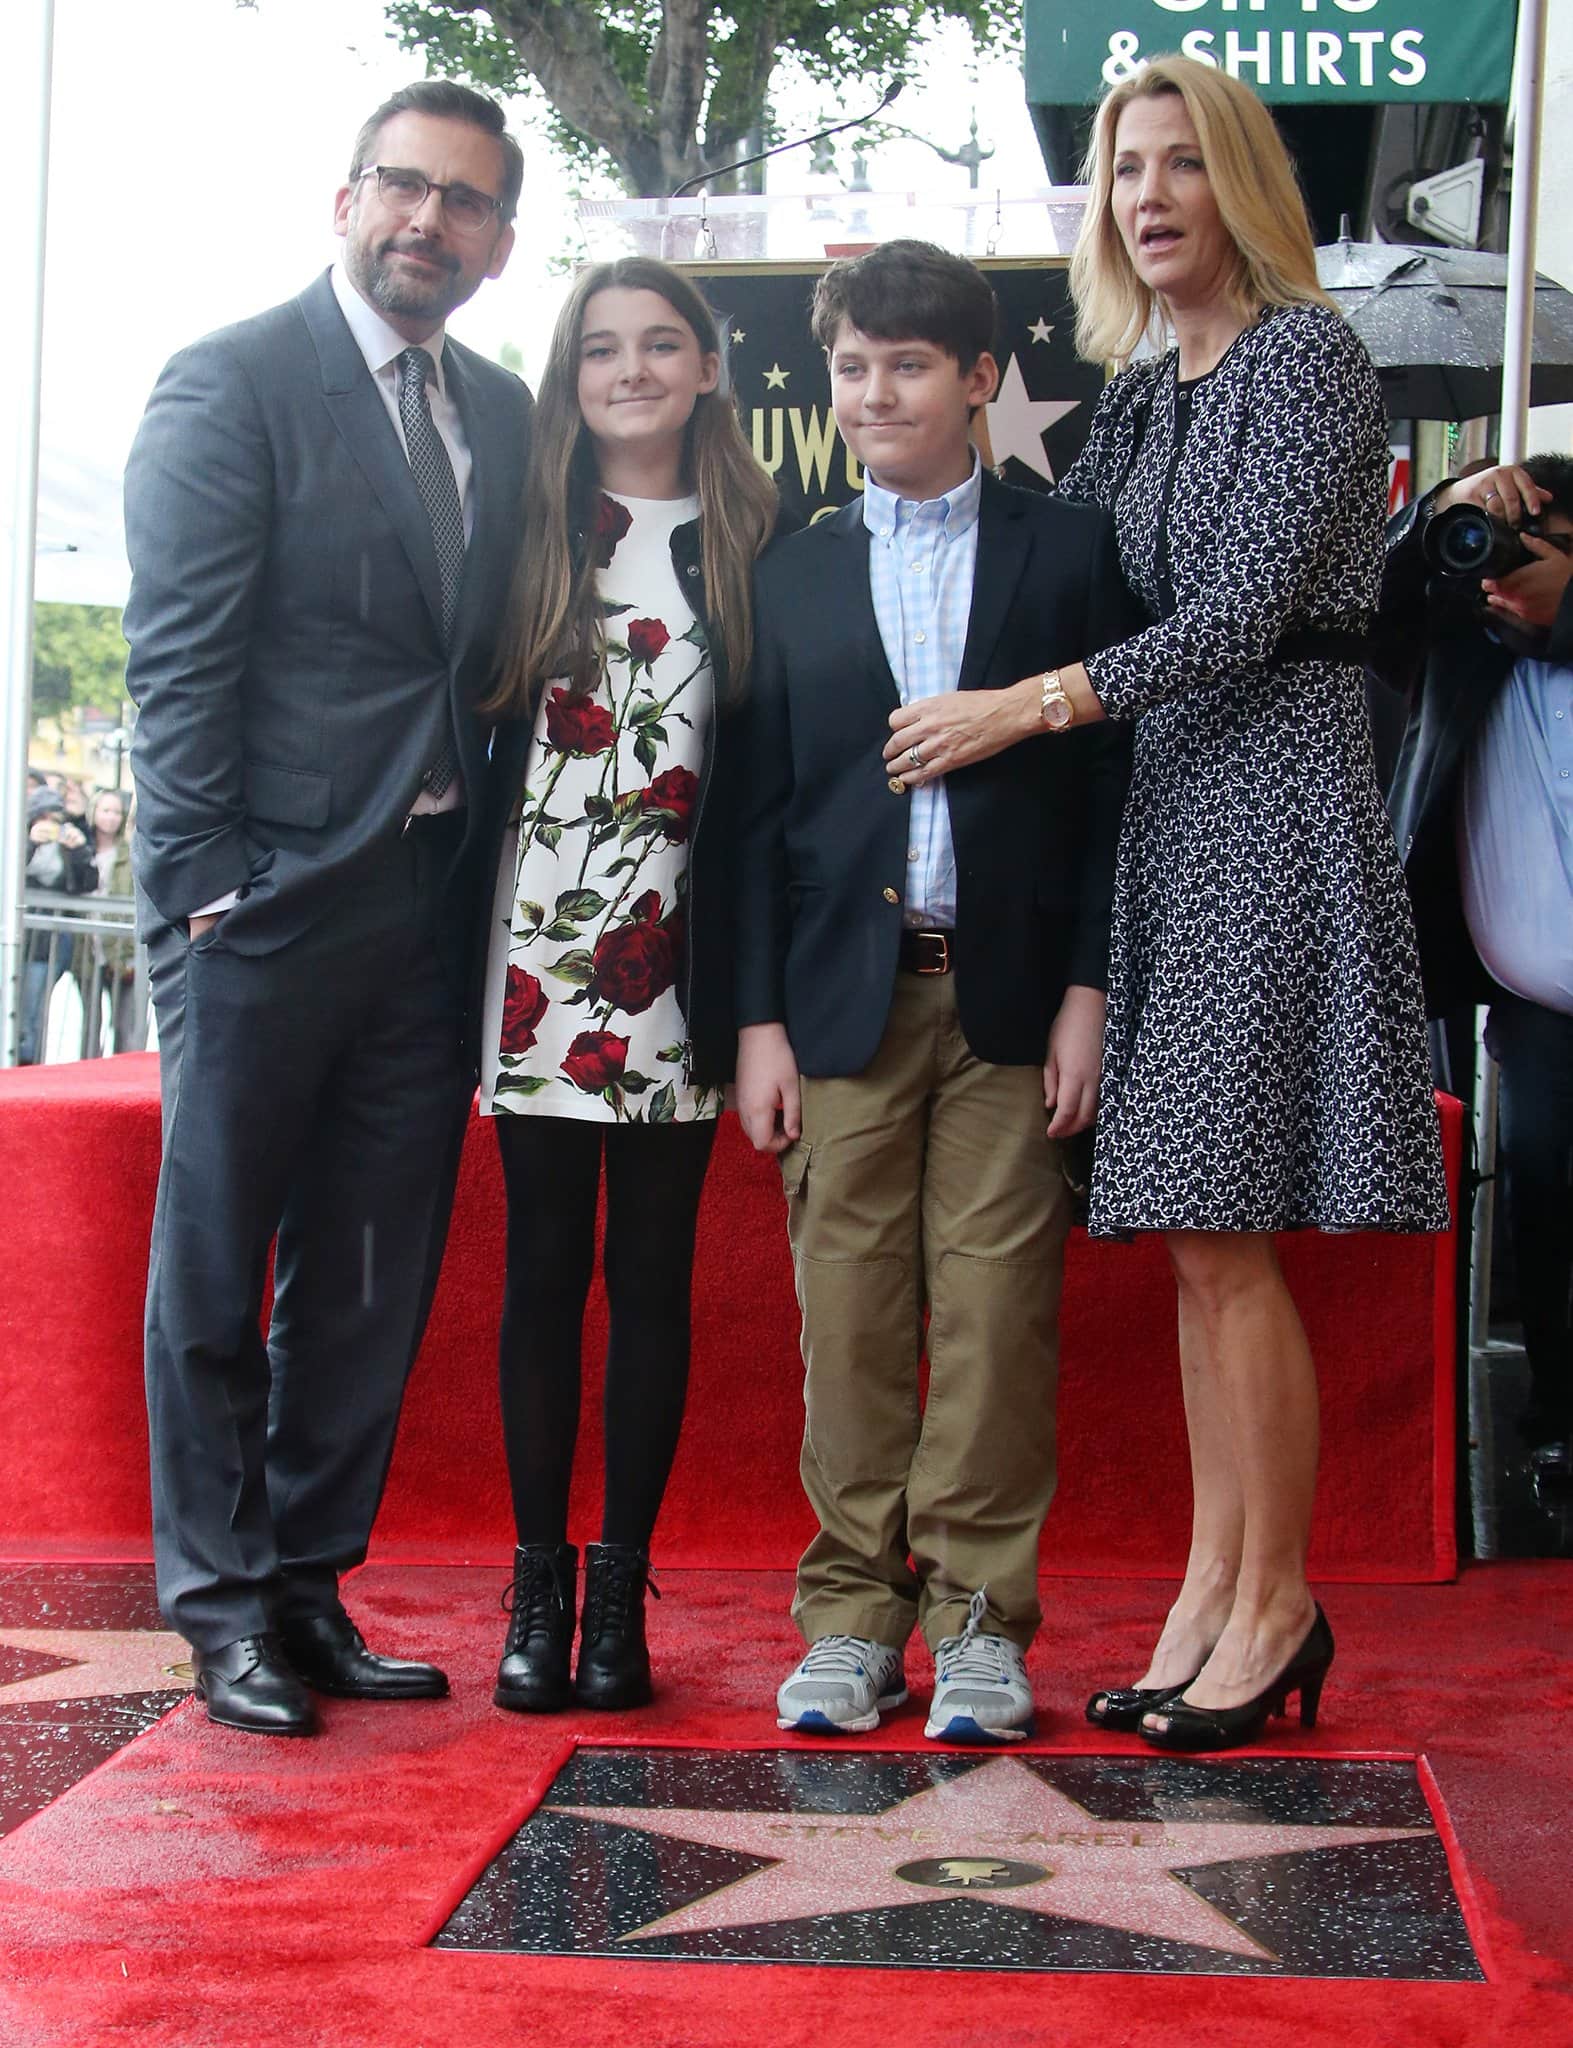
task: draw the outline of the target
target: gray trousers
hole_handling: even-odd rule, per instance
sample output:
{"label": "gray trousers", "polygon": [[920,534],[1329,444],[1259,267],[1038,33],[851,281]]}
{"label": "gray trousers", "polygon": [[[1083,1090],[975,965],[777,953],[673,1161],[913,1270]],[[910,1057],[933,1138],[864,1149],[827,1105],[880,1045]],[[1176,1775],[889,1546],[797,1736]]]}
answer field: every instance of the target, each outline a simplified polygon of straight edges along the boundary
{"label": "gray trousers", "polygon": [[[343,909],[273,954],[243,955],[225,946],[223,923],[191,945],[182,927],[164,928],[149,944],[161,1052],[164,1145],[153,1227],[145,1332],[155,1551],[160,1605],[169,1622],[203,1652],[294,1618],[338,1611],[338,1576],[363,1559],[387,1474],[401,1401],[435,1288],[470,1095],[458,997],[439,965],[434,939],[457,821],[415,826]],[[275,1246],[274,1299],[266,1339],[259,1328],[270,1244]]]}

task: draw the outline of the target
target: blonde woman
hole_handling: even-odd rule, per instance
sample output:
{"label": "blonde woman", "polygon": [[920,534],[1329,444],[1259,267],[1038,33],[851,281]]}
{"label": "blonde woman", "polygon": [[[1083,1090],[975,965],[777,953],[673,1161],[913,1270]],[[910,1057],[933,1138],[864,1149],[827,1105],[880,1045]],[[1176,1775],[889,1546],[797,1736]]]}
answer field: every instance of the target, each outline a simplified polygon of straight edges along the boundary
{"label": "blonde woman", "polygon": [[[527,523],[493,767],[519,828],[508,838],[493,920],[483,1046],[483,1109],[495,1118],[508,1196],[507,1274],[500,1351],[502,1415],[517,1529],[512,1615],[494,1694],[497,1705],[524,1711],[642,1706],[652,1695],[644,1622],[650,1539],[681,1429],[688,1366],[690,1279],[699,1199],[733,1058],[724,753],[750,655],[752,567],[775,519],[775,488],[753,458],[724,390],[716,322],[693,285],[663,264],[631,257],[581,273],[558,320],[535,414]],[[610,1309],[602,1540],[588,1546],[579,1655],[570,1680],[578,1552],[567,1540],[568,1497],[578,1420],[582,1318],[595,1257],[596,1204],[604,1157],[607,1218],[603,1260]]]}
{"label": "blonde woman", "polygon": [[1125,572],[1154,623],[1117,647],[1004,692],[988,706],[926,703],[892,735],[891,759],[918,745],[926,779],[1032,732],[1037,744],[1105,716],[1135,720],[1135,764],[1120,852],[1090,1229],[1105,1238],[1161,1232],[1178,1282],[1180,1350],[1195,1499],[1188,1570],[1145,1670],[1134,1684],[1094,1694],[1087,1718],[1172,1749],[1218,1749],[1254,1740],[1297,1693],[1302,1723],[1313,1725],[1334,1642],[1305,1574],[1319,1444],[1314,1364],[1273,1248],[1279,1229],[1437,1231],[1448,1222],[1410,911],[1375,777],[1359,659],[1382,575],[1388,447],[1378,381],[1360,343],[1317,287],[1311,231],[1287,156],[1269,115],[1249,90],[1221,71],[1178,57],[1157,59],[1107,94],[1097,116],[1088,171],[1089,205],[1072,268],[1081,350],[1092,359],[1127,356],[1149,330],[1170,345],[1113,379],[1063,491],[1114,511]]}

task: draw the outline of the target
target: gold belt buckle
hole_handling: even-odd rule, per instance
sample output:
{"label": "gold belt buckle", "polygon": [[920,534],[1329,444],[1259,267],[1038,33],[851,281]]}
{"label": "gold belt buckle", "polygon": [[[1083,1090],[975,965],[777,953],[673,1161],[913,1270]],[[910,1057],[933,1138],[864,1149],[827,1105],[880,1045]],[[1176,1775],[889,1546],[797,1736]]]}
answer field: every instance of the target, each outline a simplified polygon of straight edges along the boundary
{"label": "gold belt buckle", "polygon": [[938,946],[938,959],[936,964],[923,964],[918,966],[916,971],[923,975],[942,975],[950,971],[949,934],[943,931],[932,930],[920,932],[916,935],[925,949]]}

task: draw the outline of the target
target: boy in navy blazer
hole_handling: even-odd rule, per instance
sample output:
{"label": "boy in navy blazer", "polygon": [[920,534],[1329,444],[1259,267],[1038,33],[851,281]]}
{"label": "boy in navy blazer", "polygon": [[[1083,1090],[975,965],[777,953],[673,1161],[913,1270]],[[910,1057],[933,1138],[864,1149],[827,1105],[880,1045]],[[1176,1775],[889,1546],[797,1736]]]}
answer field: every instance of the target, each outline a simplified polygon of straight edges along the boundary
{"label": "boy in navy blazer", "polygon": [[[1103,513],[1006,487],[980,468],[970,422],[996,388],[994,293],[975,265],[930,245],[906,240],[829,268],[815,289],[814,330],[827,352],[837,427],[866,470],[865,496],[774,549],[761,566],[740,826],[738,1111],[755,1148],[780,1154],[803,1325],[806,1415],[801,1474],[821,1528],[800,1563],[794,1613],[809,1649],[777,1694],[781,1728],[862,1732],[907,1697],[902,1650],[915,1623],[936,1657],[928,1736],[945,1741],[1019,1741],[1033,1726],[1023,1655],[1038,1626],[1037,1543],[1054,1488],[1058,1289],[1070,1211],[1060,1146],[1095,1115],[1112,881],[1129,754],[1125,732],[1102,724],[1049,744],[1008,727],[998,692],[1126,636],[1139,621],[1120,575],[1112,526]],[[974,705],[980,717],[998,729],[993,756],[947,776],[937,730],[925,755],[924,704]],[[930,1376],[926,1403],[918,1399],[925,1309]]]}

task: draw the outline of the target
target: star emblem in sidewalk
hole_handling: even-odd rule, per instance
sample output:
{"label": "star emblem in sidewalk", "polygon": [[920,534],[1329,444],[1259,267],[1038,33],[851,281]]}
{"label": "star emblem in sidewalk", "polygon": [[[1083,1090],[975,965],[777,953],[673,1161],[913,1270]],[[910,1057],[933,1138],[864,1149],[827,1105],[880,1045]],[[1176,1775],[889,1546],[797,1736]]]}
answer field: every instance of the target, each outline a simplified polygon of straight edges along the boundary
{"label": "star emblem in sidewalk", "polygon": [[986,407],[989,438],[994,464],[1000,464],[1013,455],[1051,484],[1055,475],[1043,445],[1043,433],[1079,406],[1080,400],[1034,400],[1029,397],[1018,358],[1014,354],[1009,358],[997,398]]}
{"label": "star emblem in sidewalk", "polygon": [[[8,1705],[179,1690],[190,1682],[189,1649],[185,1639],[169,1631],[33,1629],[0,1629],[0,1704]],[[17,1664],[24,1674],[6,1683],[3,1676],[6,1650],[21,1654]]]}
{"label": "star emblem in sidewalk", "polygon": [[1000,1757],[873,1814],[773,1812],[550,1805],[543,1811],[771,1859],[768,1864],[623,1934],[620,1942],[921,1904],[958,1896],[1006,1910],[1083,1922],[1259,1960],[1274,1961],[1272,1953],[1186,1884],[1185,1872],[1205,1865],[1419,1837],[1424,1828],[1097,1819],[1021,1762]]}
{"label": "star emblem in sidewalk", "polygon": [[767,389],[784,389],[791,372],[776,363],[764,372],[764,384]]}

